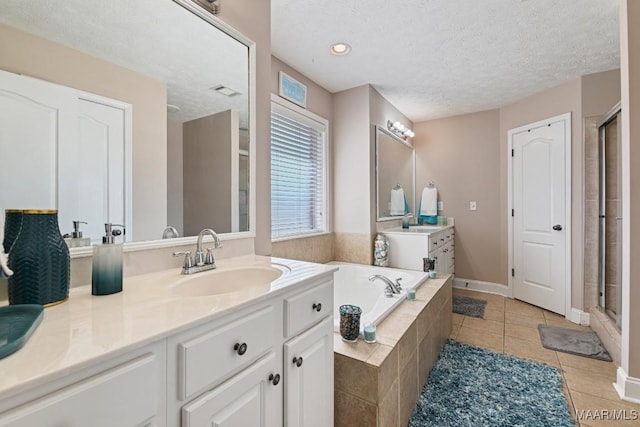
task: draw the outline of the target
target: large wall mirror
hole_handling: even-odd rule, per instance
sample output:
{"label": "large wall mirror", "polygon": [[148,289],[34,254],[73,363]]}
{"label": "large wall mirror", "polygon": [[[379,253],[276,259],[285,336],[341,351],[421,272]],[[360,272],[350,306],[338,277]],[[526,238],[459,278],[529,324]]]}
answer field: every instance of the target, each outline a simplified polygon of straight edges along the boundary
{"label": "large wall mirror", "polygon": [[182,237],[195,235],[204,228],[235,236],[253,236],[254,213],[252,185],[255,158],[253,117],[255,53],[253,43],[189,0],[51,0],[45,4],[20,0],[0,1],[0,155],[3,165],[0,172],[0,234],[3,227],[4,209],[55,208],[59,211],[60,230],[64,234],[72,231],[72,221],[85,221],[80,230],[93,242],[100,241],[106,221],[126,225],[126,242],[160,240],[169,225]]}
{"label": "large wall mirror", "polygon": [[376,150],[376,179],[377,221],[383,221],[401,218],[405,212],[415,213],[415,159],[414,148],[407,142],[381,127],[376,126],[375,132]]}

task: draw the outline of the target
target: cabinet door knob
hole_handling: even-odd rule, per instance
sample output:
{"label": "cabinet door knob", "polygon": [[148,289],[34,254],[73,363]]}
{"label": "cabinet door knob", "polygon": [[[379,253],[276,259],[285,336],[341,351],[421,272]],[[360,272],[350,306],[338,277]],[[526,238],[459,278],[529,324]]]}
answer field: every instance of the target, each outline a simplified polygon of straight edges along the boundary
{"label": "cabinet door knob", "polygon": [[318,312],[320,312],[322,308],[322,304],[320,303],[315,303],[312,305],[312,309],[313,309]]}
{"label": "cabinet door knob", "polygon": [[237,354],[241,356],[245,354],[247,350],[247,344],[245,343],[237,343],[234,345],[234,349],[237,353]]}
{"label": "cabinet door knob", "polygon": [[563,227],[559,224],[552,226],[553,231],[554,230],[557,231],[561,231]]}
{"label": "cabinet door knob", "polygon": [[292,361],[298,367],[300,367],[303,363],[303,359],[300,355],[300,357],[294,357]]}
{"label": "cabinet door knob", "polygon": [[268,379],[275,387],[280,381],[280,375],[278,374],[270,374],[268,378]]}

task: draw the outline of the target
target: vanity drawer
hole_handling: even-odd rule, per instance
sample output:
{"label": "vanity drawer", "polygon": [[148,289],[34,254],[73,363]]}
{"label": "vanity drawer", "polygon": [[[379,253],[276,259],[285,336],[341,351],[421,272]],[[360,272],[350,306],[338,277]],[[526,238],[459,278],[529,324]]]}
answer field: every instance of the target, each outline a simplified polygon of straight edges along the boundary
{"label": "vanity drawer", "polygon": [[252,363],[269,350],[274,342],[275,312],[274,307],[270,305],[248,313],[233,321],[184,341],[178,344],[178,396],[180,400],[188,400],[197,393],[211,387]]}
{"label": "vanity drawer", "polygon": [[322,283],[311,289],[291,297],[285,299],[284,306],[284,333],[286,338],[294,336],[307,329],[329,315],[332,315],[333,309],[333,280]]}
{"label": "vanity drawer", "polygon": [[442,232],[435,232],[437,233],[433,233],[429,234],[429,247],[428,251],[431,256],[431,252],[436,250],[441,247],[444,243],[443,234]]}
{"label": "vanity drawer", "polygon": [[158,378],[158,370],[165,369],[163,357],[160,361],[155,353],[147,353],[137,358],[49,394],[44,397],[9,411],[0,416],[0,427],[60,426],[77,427],[87,426],[104,427],[121,426],[125,427],[155,425],[155,418],[159,411],[165,409],[158,404],[158,389],[161,385]]}

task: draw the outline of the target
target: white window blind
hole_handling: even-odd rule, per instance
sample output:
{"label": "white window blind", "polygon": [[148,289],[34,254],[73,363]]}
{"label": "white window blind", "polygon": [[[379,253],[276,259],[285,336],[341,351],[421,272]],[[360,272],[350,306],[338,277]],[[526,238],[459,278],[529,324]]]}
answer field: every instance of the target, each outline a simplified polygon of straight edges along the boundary
{"label": "white window blind", "polygon": [[272,239],[286,238],[318,233],[326,231],[325,193],[326,181],[326,125],[272,102],[271,125],[271,209]]}

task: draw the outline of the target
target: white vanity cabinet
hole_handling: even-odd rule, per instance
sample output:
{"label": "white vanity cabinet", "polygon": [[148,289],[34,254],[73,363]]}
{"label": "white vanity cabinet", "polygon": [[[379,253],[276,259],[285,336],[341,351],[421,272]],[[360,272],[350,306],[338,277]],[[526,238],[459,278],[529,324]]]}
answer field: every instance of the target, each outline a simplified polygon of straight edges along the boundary
{"label": "white vanity cabinet", "polygon": [[429,257],[435,260],[435,270],[440,274],[455,274],[455,250],[454,243],[455,233],[453,227],[435,228],[424,228],[416,227],[412,229],[391,229],[384,232],[390,243],[389,256],[389,267],[423,271],[423,258]]}
{"label": "white vanity cabinet", "polygon": [[97,427],[165,427],[165,384],[166,362],[165,346],[161,343],[143,348],[130,354],[73,374],[63,380],[53,382],[29,391],[16,397],[13,402],[24,402],[5,412],[0,417],[0,427],[84,427],[88,426]]}
{"label": "white vanity cabinet", "polygon": [[304,286],[297,287],[282,296],[244,308],[212,322],[170,337],[168,341],[168,424],[183,427],[197,427],[206,425],[227,426],[254,426],[258,427],[283,426],[333,425],[333,281],[331,275]]}
{"label": "white vanity cabinet", "polygon": [[276,427],[281,426],[281,414],[275,409],[282,406],[280,376],[280,368],[275,352],[270,352],[264,357],[226,382],[192,401],[182,408],[182,427],[198,427],[210,425],[224,427],[248,426],[263,427]]}
{"label": "white vanity cabinet", "polygon": [[327,315],[322,322],[286,343],[284,347],[285,377],[285,421],[284,426],[290,427],[319,426],[333,427],[333,318]]}
{"label": "white vanity cabinet", "polygon": [[[67,331],[55,332],[60,324],[70,325],[64,306],[60,306],[61,321],[55,322],[56,311],[49,312],[38,333],[32,337],[31,350],[11,356],[0,371],[0,380],[16,366],[27,371],[35,369],[34,358],[42,363],[58,363],[61,357],[77,357],[79,348],[91,349],[94,354],[69,368],[34,376],[31,383],[18,383],[0,398],[0,427],[198,427],[211,425],[229,427],[280,427],[333,426],[333,268],[291,261],[293,273],[289,281],[272,282],[270,289],[254,297],[241,292],[209,297],[168,298],[165,305],[157,305],[140,321],[124,316],[121,328],[106,328],[95,319],[112,312],[105,302],[111,303],[119,313],[133,313],[138,306],[122,309],[122,300],[100,299],[102,315],[92,313],[91,306],[69,304],[66,308],[78,314],[79,321],[69,330],[77,333],[94,328],[81,339],[71,336],[61,352],[43,357],[51,342],[46,333],[59,333],[63,339]],[[160,332],[145,335],[144,341],[134,341],[116,351],[105,352],[101,349],[124,337],[154,327]],[[129,287],[129,298],[136,298],[136,291],[144,303],[155,281],[147,288]],[[198,317],[192,317],[193,312],[203,313]],[[91,317],[81,318],[85,312]]]}

